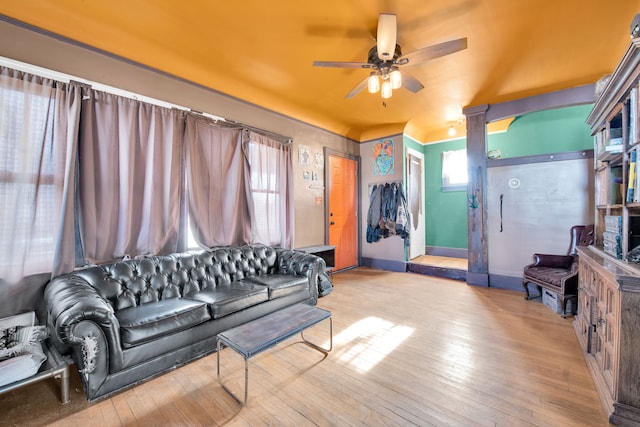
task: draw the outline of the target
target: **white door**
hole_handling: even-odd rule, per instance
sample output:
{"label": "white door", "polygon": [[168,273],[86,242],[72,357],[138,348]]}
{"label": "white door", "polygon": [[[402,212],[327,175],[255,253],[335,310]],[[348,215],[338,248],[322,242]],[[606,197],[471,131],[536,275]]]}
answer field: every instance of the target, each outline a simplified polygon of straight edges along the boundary
{"label": "white door", "polygon": [[410,260],[425,254],[425,218],[424,214],[425,210],[424,189],[424,154],[407,147],[407,192],[406,196],[410,220],[410,241],[408,258]]}

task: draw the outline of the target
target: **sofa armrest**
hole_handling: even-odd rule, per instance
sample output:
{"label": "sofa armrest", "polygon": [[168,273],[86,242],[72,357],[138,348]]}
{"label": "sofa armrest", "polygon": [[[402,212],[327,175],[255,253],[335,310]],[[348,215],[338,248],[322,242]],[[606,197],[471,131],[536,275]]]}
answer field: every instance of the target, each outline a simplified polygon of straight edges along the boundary
{"label": "sofa armrest", "polygon": [[309,281],[310,293],[317,303],[318,297],[318,277],[321,272],[325,271],[326,267],[326,263],[321,257],[300,251],[276,248],[277,259],[276,263],[277,273],[295,275],[306,275]]}
{"label": "sofa armrest", "polygon": [[[57,347],[64,349],[71,347],[75,355],[82,354],[82,351],[87,352],[87,346],[95,344],[96,348],[107,349],[112,364],[118,365],[122,363],[123,357],[120,343],[119,328],[119,322],[115,316],[113,307],[83,278],[71,274],[57,277],[51,280],[47,286],[44,294],[49,326],[52,338]],[[83,326],[86,322],[94,324],[94,328]],[[94,331],[88,335],[87,331]]]}

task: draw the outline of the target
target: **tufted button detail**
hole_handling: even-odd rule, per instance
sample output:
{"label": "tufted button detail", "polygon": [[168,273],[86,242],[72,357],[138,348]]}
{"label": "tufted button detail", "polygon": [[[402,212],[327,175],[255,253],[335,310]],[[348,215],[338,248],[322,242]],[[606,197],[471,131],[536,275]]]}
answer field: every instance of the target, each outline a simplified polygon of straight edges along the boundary
{"label": "tufted button detail", "polygon": [[187,253],[162,256],[153,256],[105,265],[94,269],[85,270],[84,276],[93,276],[92,282],[99,280],[103,282],[100,289],[102,295],[109,300],[114,307],[124,307],[132,304],[136,305],[161,299],[182,297],[191,292],[199,292],[204,289],[213,289],[220,286],[224,287],[236,280],[252,275],[260,275],[270,273],[280,269],[294,272],[299,268],[300,258],[293,256],[279,258],[275,249],[258,245],[246,245],[239,248],[216,248],[195,253]]}

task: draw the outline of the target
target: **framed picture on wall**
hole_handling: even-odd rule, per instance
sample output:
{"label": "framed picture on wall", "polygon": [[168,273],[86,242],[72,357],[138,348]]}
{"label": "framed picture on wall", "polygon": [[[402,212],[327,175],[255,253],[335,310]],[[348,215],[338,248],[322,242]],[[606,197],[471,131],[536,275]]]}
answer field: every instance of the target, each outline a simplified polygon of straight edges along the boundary
{"label": "framed picture on wall", "polygon": [[305,145],[299,145],[298,151],[299,153],[299,164],[303,166],[310,166],[311,151],[309,147]]}

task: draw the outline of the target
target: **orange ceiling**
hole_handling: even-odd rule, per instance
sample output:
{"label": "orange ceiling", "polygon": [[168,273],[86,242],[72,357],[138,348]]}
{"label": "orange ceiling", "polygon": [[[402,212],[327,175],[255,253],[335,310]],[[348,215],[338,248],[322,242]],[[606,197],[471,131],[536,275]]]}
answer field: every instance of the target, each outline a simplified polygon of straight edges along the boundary
{"label": "orange ceiling", "polygon": [[[594,82],[614,69],[629,43],[629,25],[640,8],[639,0],[328,0],[316,1],[282,0],[275,1],[253,0],[224,1],[196,0],[181,2],[173,0],[3,0],[0,4],[0,13],[9,17],[284,114],[359,141],[405,131],[422,142],[445,139],[449,124],[462,118],[462,107],[502,102]],[[461,37],[468,37],[468,49],[405,69],[423,83],[426,88],[414,94],[404,89],[396,90],[384,106],[379,94],[363,92],[349,100],[344,96],[368,74],[367,70],[312,67],[313,60],[366,62],[368,50],[375,44],[374,35],[380,12],[396,13],[398,25],[398,42],[405,53],[429,45]],[[223,116],[225,111],[210,111]]]}

